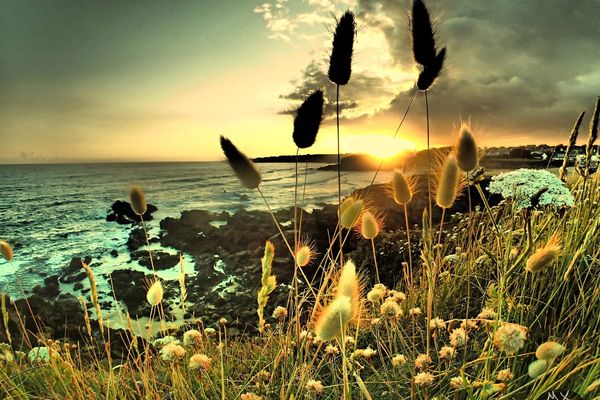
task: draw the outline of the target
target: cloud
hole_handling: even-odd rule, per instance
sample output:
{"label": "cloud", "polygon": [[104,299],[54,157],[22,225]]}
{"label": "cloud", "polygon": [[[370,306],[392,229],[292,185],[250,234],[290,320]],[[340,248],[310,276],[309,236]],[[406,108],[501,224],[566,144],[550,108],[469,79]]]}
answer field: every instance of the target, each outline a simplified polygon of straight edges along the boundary
{"label": "cloud", "polygon": [[[524,2],[520,0],[459,0],[435,2],[431,0],[427,2],[437,24],[439,45],[449,48],[446,68],[430,94],[433,122],[433,140],[446,143],[454,126],[462,119],[470,118],[483,127],[489,142],[522,138],[533,141],[563,142],[580,110],[592,108],[596,96],[600,94],[600,70],[597,65],[600,55],[597,39],[600,35],[600,26],[595,18],[600,2],[596,0],[563,1],[553,0]],[[345,116],[358,122],[366,118],[397,118],[404,110],[413,93],[411,87],[419,72],[412,58],[408,21],[410,1],[376,0],[359,0],[354,8],[359,26],[351,84],[341,90],[348,102],[344,107]],[[315,70],[324,60],[316,59],[304,70],[299,81],[294,82],[295,90],[281,97],[290,100],[300,100],[316,87],[328,88],[327,100],[332,101],[331,86],[323,73]],[[330,11],[331,1],[307,0],[313,14],[325,16],[323,9]],[[423,101],[417,98],[410,118],[420,119],[423,112]],[[328,52],[329,32],[323,32],[320,53]],[[295,21],[299,14],[287,12],[287,18]],[[295,33],[302,27],[296,23]]]}

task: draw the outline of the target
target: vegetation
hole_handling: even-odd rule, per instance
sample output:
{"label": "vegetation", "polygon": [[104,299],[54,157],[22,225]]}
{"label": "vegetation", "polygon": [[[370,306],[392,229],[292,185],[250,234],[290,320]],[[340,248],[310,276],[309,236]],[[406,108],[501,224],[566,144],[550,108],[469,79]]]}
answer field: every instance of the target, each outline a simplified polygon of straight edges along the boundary
{"label": "vegetation", "polygon": [[[444,213],[457,201],[468,201],[462,191],[469,185],[482,192],[476,135],[464,124],[455,147],[430,163],[431,189],[418,236],[406,225],[407,242],[418,242],[420,251],[402,264],[403,279],[390,288],[379,283],[379,271],[395,266],[378,264],[376,247],[384,223],[368,197],[346,197],[339,205],[339,225],[332,235],[328,251],[317,258],[301,231],[302,209],[294,211],[294,237],[287,239],[273,213],[272,217],[287,247],[278,250],[266,240],[261,276],[256,277],[260,287],[257,297],[258,335],[232,339],[228,337],[228,320],[219,320],[219,329],[204,328],[201,320],[187,321],[183,329],[171,330],[162,310],[163,288],[156,276],[149,284],[147,299],[154,309],[143,338],[134,336],[133,322],[124,310],[120,316],[131,329],[123,338],[128,344],[128,359],[117,362],[110,357],[111,336],[98,305],[93,271],[84,264],[91,288],[91,301],[96,307],[99,325],[86,320],[89,340],[84,343],[63,343],[39,335],[39,342],[21,347],[11,343],[6,299],[2,296],[3,323],[9,343],[1,344],[0,389],[4,398],[19,399],[47,398],[64,399],[291,399],[536,399],[549,389],[568,389],[586,398],[600,398],[600,271],[598,267],[600,212],[600,176],[584,168],[565,177],[567,184],[546,171],[518,171],[495,178],[491,189],[505,197],[501,205],[470,210],[466,215],[455,216],[452,228],[447,228],[450,217]],[[421,0],[414,1],[412,33],[418,44],[414,56],[424,68],[420,78],[425,96],[441,70],[446,50],[437,51],[428,12]],[[294,257],[294,281],[287,304],[278,304],[273,315],[277,323],[267,324],[264,311],[277,280],[270,267],[276,252],[288,252]],[[294,139],[299,149],[311,146],[321,121],[322,93],[314,92],[294,122]],[[245,187],[257,190],[268,208],[268,194],[260,191],[261,177],[249,158],[229,140],[221,136],[221,144],[231,166]],[[368,276],[340,250],[350,234],[360,234],[371,246],[377,276]],[[411,176],[397,170],[390,185],[390,196],[403,207],[413,199],[414,182]],[[138,186],[130,193],[134,211],[141,216],[146,209],[145,196]],[[346,39],[342,53],[337,53],[337,63],[351,62],[352,48]],[[593,148],[598,127],[598,106],[590,130],[589,150]],[[354,36],[353,14],[345,14],[340,21]],[[14,257],[8,242],[0,242],[1,253],[8,262]],[[302,268],[312,263],[319,264],[319,274],[307,277]],[[442,208],[441,223],[433,225],[432,208]],[[181,276],[181,295],[185,297],[185,279]],[[343,86],[347,81],[344,75],[336,83]],[[338,65],[335,71],[351,72]],[[102,340],[92,333],[100,329]]]}

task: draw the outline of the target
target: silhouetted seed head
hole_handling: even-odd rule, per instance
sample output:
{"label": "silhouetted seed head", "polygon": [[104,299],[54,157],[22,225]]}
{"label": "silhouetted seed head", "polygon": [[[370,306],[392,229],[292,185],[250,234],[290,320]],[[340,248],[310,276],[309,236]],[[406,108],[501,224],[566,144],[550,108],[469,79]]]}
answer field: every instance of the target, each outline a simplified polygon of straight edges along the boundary
{"label": "silhouetted seed head", "polygon": [[428,90],[440,74],[443,67],[446,53],[446,48],[444,47],[437,55],[432,63],[424,67],[419,76],[417,82],[417,86],[419,90],[424,91]]}
{"label": "silhouetted seed head", "polygon": [[414,0],[412,5],[411,22],[411,30],[413,49],[413,54],[415,61],[425,67],[431,65],[434,61],[437,52],[434,33],[429,13],[423,1],[421,0]]}
{"label": "silhouetted seed head", "polygon": [[459,183],[459,171],[456,158],[453,154],[449,154],[442,167],[436,190],[436,204],[442,208],[451,208],[457,197]]}
{"label": "silhouetted seed head", "polygon": [[344,85],[348,83],[351,75],[351,68],[356,25],[354,15],[351,11],[346,11],[339,20],[336,27],[333,40],[333,46],[329,65],[328,76],[331,81],[339,85]]}
{"label": "silhouetted seed head", "polygon": [[6,241],[2,240],[1,242],[0,240],[0,254],[1,252],[3,259],[4,257],[7,261],[11,261],[13,258],[13,252],[11,247]]}
{"label": "silhouetted seed head", "polygon": [[154,307],[158,305],[162,301],[163,297],[163,288],[161,283],[159,280],[155,280],[149,288],[146,297],[149,304]]}
{"label": "silhouetted seed head", "polygon": [[315,324],[315,332],[318,338],[324,341],[332,340],[336,337],[341,337],[343,330],[352,317],[352,306],[350,297],[341,295],[335,298],[332,302],[328,304],[318,318]]}
{"label": "silhouetted seed head", "polygon": [[540,360],[547,360],[549,361],[562,354],[566,350],[565,346],[564,346],[559,343],[550,341],[551,342],[546,342],[542,344],[537,348],[536,353],[536,357]]}
{"label": "silhouetted seed head", "polygon": [[254,189],[258,187],[261,182],[261,176],[250,159],[240,151],[237,148],[231,141],[223,136],[220,136],[220,142],[222,150],[235,174],[236,174],[243,186],[249,189]]}
{"label": "silhouetted seed head", "polygon": [[130,193],[130,198],[131,206],[133,210],[137,215],[141,216],[145,214],[147,209],[147,205],[144,193],[140,186],[133,186]]}
{"label": "silhouetted seed head", "polygon": [[298,148],[307,148],[311,146],[315,143],[316,138],[322,119],[324,100],[323,93],[321,90],[317,90],[307,98],[298,109],[294,122],[293,139]]}
{"label": "silhouetted seed head", "polygon": [[535,273],[542,271],[549,267],[559,256],[561,247],[559,243],[558,235],[555,234],[551,236],[546,245],[540,248],[533,254],[529,257],[526,263],[526,269],[528,272]]}
{"label": "silhouetted seed head", "polygon": [[408,204],[411,200],[413,195],[411,185],[404,174],[400,170],[395,170],[394,173],[391,184],[392,188],[392,195],[395,202],[399,204]]}
{"label": "silhouetted seed head", "polygon": [[360,226],[360,230],[361,234],[364,238],[369,240],[375,238],[378,234],[380,229],[379,224],[374,215],[369,211],[365,211],[362,216]]}
{"label": "silhouetted seed head", "polygon": [[473,171],[478,165],[478,148],[474,137],[468,124],[462,124],[459,132],[458,141],[455,151],[458,167],[465,172]]}

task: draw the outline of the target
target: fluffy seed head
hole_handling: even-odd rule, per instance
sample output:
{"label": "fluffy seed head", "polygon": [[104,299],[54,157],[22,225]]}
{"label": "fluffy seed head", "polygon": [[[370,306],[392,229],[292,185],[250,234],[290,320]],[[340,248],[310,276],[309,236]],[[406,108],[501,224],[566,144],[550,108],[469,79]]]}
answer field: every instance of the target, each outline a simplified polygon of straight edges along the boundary
{"label": "fluffy seed head", "polygon": [[391,184],[392,190],[392,196],[395,202],[402,205],[410,202],[413,195],[412,186],[409,182],[405,175],[399,170],[395,170],[393,176]]}
{"label": "fluffy seed head", "polygon": [[154,307],[158,305],[162,301],[164,292],[161,282],[159,280],[155,280],[150,286],[147,292],[147,296],[146,297],[149,304]]}
{"label": "fluffy seed head", "polygon": [[169,343],[163,347],[160,351],[162,359],[166,361],[177,361],[185,356],[185,349],[178,344],[173,343]]}
{"label": "fluffy seed head", "polygon": [[437,182],[436,195],[436,204],[440,207],[446,209],[452,207],[457,197],[460,180],[459,179],[459,171],[456,158],[453,154],[449,154],[444,162]]}
{"label": "fluffy seed head", "polygon": [[362,216],[360,227],[361,233],[364,238],[369,240],[374,238],[378,235],[380,227],[379,228],[379,223],[376,219],[374,215],[369,211],[365,211]]}
{"label": "fluffy seed head", "polygon": [[308,392],[313,393],[318,396],[319,395],[323,393],[324,387],[321,381],[311,379],[307,381],[306,385],[306,389]]}
{"label": "fluffy seed head", "polygon": [[435,379],[435,378],[431,373],[425,372],[421,372],[416,375],[415,374],[414,381],[415,385],[418,386],[422,387],[429,386],[434,383]]}
{"label": "fluffy seed head", "polygon": [[549,341],[542,344],[537,348],[536,353],[536,357],[540,360],[545,360],[549,361],[562,354],[563,354],[566,349],[566,347],[557,342],[553,342]]}
{"label": "fluffy seed head", "polygon": [[133,210],[137,215],[141,216],[145,213],[147,209],[147,205],[144,193],[140,186],[133,186],[130,192],[130,198],[131,206]]}
{"label": "fluffy seed head", "polygon": [[500,350],[510,355],[517,353],[524,345],[526,339],[527,331],[524,327],[514,324],[504,324],[495,332],[493,340],[494,345]]}
{"label": "fluffy seed head", "polygon": [[317,320],[315,326],[315,331],[318,338],[324,341],[328,341],[341,336],[346,324],[352,319],[352,306],[350,297],[338,295],[333,301],[326,306]]}
{"label": "fluffy seed head", "polygon": [[391,362],[393,367],[398,367],[403,364],[407,363],[405,362],[407,361],[405,356],[401,354],[397,354],[392,358]]}
{"label": "fluffy seed head", "polygon": [[454,347],[447,346],[443,346],[440,350],[439,353],[439,357],[440,359],[449,360],[453,359],[455,355],[455,351],[456,351]]}
{"label": "fluffy seed head", "polygon": [[299,267],[303,267],[309,264],[311,260],[312,256],[312,252],[310,247],[306,245],[304,245],[300,247],[296,253],[296,262]]}
{"label": "fluffy seed head", "polygon": [[548,364],[546,360],[536,360],[531,363],[528,367],[528,375],[533,379],[534,379],[542,375],[547,370],[548,366]]}
{"label": "fluffy seed head", "polygon": [[459,328],[455,329],[454,329],[450,335],[450,342],[452,346],[456,348],[461,347],[465,345],[468,339],[468,335],[464,328]]}
{"label": "fluffy seed head", "polygon": [[386,300],[380,307],[381,316],[390,319],[394,319],[402,316],[403,314],[402,309],[398,303],[392,300]]}
{"label": "fluffy seed head", "polygon": [[514,377],[510,369],[502,369],[504,370],[500,370],[497,375],[496,380],[500,382],[507,382],[513,379]]}
{"label": "fluffy seed head", "polygon": [[297,110],[294,122],[293,140],[298,148],[307,148],[312,146],[315,142],[316,138],[322,119],[324,99],[322,90],[316,90],[307,98]]}
{"label": "fluffy seed head", "polygon": [[211,367],[212,359],[204,354],[195,354],[190,357],[189,364],[189,370],[200,370],[204,372],[208,371]]}
{"label": "fluffy seed head", "polygon": [[347,84],[350,78],[355,32],[356,28],[354,15],[351,11],[346,11],[339,20],[336,27],[333,39],[332,52],[330,58],[328,74],[330,81],[339,85],[343,85]]}
{"label": "fluffy seed head", "polygon": [[351,318],[353,319],[357,318],[360,311],[361,291],[361,286],[359,277],[356,271],[356,267],[352,260],[347,260],[342,269],[338,280],[336,292],[336,296],[341,296],[348,297],[350,300],[352,308]]}
{"label": "fluffy seed head", "polygon": [[288,314],[288,312],[286,308],[281,306],[277,306],[274,311],[273,313],[273,317],[281,320],[282,319],[286,318]]}
{"label": "fluffy seed head", "polygon": [[8,261],[11,261],[13,258],[13,252],[11,246],[6,241],[2,240],[1,242],[0,240],[0,252],[3,258],[4,258]]}
{"label": "fluffy seed head", "polygon": [[546,269],[557,259],[560,254],[561,247],[559,244],[558,234],[557,236],[556,234],[551,236],[546,245],[540,248],[533,254],[529,257],[526,263],[526,269],[528,272],[535,273],[542,271]]}
{"label": "fluffy seed head", "polygon": [[355,225],[359,218],[363,210],[364,206],[364,201],[360,199],[353,199],[351,203],[342,211],[341,215],[340,222],[343,227],[347,229],[351,229]]}
{"label": "fluffy seed head", "polygon": [[245,154],[238,150],[236,146],[228,139],[223,136],[220,136],[220,143],[222,150],[235,174],[236,174],[243,186],[249,189],[254,189],[258,187],[261,182],[261,176],[260,174],[252,162]]}
{"label": "fluffy seed head", "polygon": [[458,167],[463,171],[468,172],[477,168],[478,164],[478,151],[475,139],[468,124],[463,123],[459,131],[458,140],[455,151]]}
{"label": "fluffy seed head", "polygon": [[194,329],[190,329],[183,334],[183,343],[185,347],[192,347],[196,345],[198,345],[202,343],[202,335],[199,331]]}
{"label": "fluffy seed head", "polygon": [[419,90],[424,91],[428,90],[433,84],[437,78],[440,74],[443,68],[446,54],[446,48],[444,47],[436,56],[432,63],[424,67],[419,76],[417,82],[417,86]]}

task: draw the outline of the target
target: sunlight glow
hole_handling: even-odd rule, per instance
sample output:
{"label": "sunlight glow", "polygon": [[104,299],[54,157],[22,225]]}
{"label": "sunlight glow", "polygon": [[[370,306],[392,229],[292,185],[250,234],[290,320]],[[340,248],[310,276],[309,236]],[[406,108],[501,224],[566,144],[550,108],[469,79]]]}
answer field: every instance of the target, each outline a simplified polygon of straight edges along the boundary
{"label": "sunlight glow", "polygon": [[390,158],[402,152],[415,150],[416,146],[415,143],[407,139],[400,137],[393,138],[393,136],[381,134],[363,134],[359,135],[354,135],[346,137],[343,144],[343,152],[354,153],[365,153],[378,158]]}

